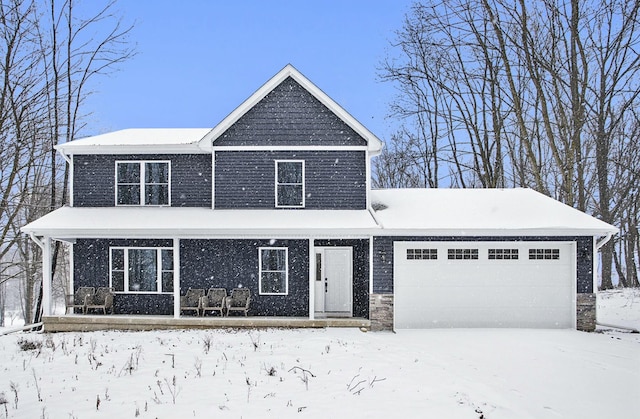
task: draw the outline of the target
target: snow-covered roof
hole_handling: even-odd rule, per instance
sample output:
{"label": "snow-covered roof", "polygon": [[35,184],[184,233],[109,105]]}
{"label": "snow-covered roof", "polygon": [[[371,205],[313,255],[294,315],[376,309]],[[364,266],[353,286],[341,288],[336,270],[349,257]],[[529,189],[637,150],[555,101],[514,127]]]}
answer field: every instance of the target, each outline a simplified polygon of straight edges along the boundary
{"label": "snow-covered roof", "polygon": [[533,190],[524,188],[502,189],[393,189],[371,190],[371,198],[372,206],[379,209],[373,214],[383,228],[383,234],[399,234],[458,235],[463,236],[486,235],[508,236],[525,235],[604,235],[618,232],[617,228]]}
{"label": "snow-covered roof", "polygon": [[292,210],[183,208],[171,207],[62,207],[23,227],[22,232],[65,239],[103,237],[107,238],[130,237],[162,238],[179,237],[189,238],[242,237],[359,237],[371,235],[434,236],[597,236],[618,232],[617,228],[530,189],[388,189],[371,191],[373,213],[366,210]]}
{"label": "snow-covered roof", "polygon": [[63,155],[84,154],[185,153],[206,153],[211,152],[213,142],[239,119],[287,78],[291,77],[356,132],[366,140],[368,149],[372,156],[379,154],[383,145],[381,140],[290,64],[288,64],[218,124],[213,128],[170,128],[126,129],[76,140],[55,146]]}
{"label": "snow-covered roof", "polygon": [[202,147],[201,141],[212,128],[141,128],[139,129],[126,129],[76,140],[56,146],[56,149],[66,155],[77,154],[122,154],[145,153],[207,153],[208,149]]}
{"label": "snow-covered roof", "polygon": [[75,207],[62,207],[30,223],[22,228],[22,232],[63,239],[104,237],[105,238],[169,238],[174,237],[193,238],[204,237],[208,238],[223,237],[310,237],[362,236],[379,227],[368,210],[215,210],[208,208],[146,207],[105,207],[97,208]]}

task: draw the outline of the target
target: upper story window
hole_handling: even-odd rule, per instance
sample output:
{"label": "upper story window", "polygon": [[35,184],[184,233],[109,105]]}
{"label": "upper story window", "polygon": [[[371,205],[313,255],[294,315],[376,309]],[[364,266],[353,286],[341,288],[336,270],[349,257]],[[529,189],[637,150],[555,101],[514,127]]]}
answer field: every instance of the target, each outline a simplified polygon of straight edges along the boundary
{"label": "upper story window", "polygon": [[275,163],[276,180],[275,185],[276,207],[289,208],[301,208],[305,206],[304,195],[304,160],[277,160]]}
{"label": "upper story window", "polygon": [[116,161],[116,205],[170,205],[170,162],[166,161]]}

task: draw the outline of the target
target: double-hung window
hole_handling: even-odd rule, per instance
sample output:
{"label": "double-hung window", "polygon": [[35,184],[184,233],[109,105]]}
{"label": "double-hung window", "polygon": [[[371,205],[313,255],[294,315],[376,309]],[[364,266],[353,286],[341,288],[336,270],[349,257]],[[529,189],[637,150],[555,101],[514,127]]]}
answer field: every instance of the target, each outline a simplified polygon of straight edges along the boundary
{"label": "double-hung window", "polygon": [[283,208],[303,208],[305,205],[305,190],[304,160],[275,160],[275,189],[276,207]]}
{"label": "double-hung window", "polygon": [[173,260],[173,248],[140,248],[112,247],[110,254],[110,285],[116,292],[137,293],[164,293],[173,292],[174,267]]}
{"label": "double-hung window", "polygon": [[261,247],[259,250],[259,289],[261,295],[288,295],[288,248],[265,248]]}
{"label": "double-hung window", "polygon": [[139,205],[162,206],[170,205],[170,162],[166,161],[116,161],[116,205]]}

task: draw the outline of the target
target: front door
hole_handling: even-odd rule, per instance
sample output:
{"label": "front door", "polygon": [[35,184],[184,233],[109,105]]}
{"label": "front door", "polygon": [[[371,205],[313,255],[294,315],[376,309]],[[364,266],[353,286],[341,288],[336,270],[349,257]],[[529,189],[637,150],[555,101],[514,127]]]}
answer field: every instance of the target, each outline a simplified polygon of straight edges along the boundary
{"label": "front door", "polygon": [[319,313],[324,313],[331,316],[352,316],[352,282],[353,268],[352,247],[317,247],[316,252],[315,304],[315,311]]}

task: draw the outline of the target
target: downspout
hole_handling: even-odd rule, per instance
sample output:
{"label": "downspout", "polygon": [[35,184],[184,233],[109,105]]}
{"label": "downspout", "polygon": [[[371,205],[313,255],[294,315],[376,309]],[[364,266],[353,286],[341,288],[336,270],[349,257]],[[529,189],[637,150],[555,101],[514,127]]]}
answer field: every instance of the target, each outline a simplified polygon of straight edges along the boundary
{"label": "downspout", "polygon": [[[607,327],[624,330],[628,330],[632,333],[640,333],[638,329],[632,327],[626,326],[616,325],[602,322],[598,320],[598,311],[596,308],[596,325],[599,326]],[[601,249],[601,248],[609,242],[613,235],[610,231],[603,239],[596,243],[596,255]]]}

